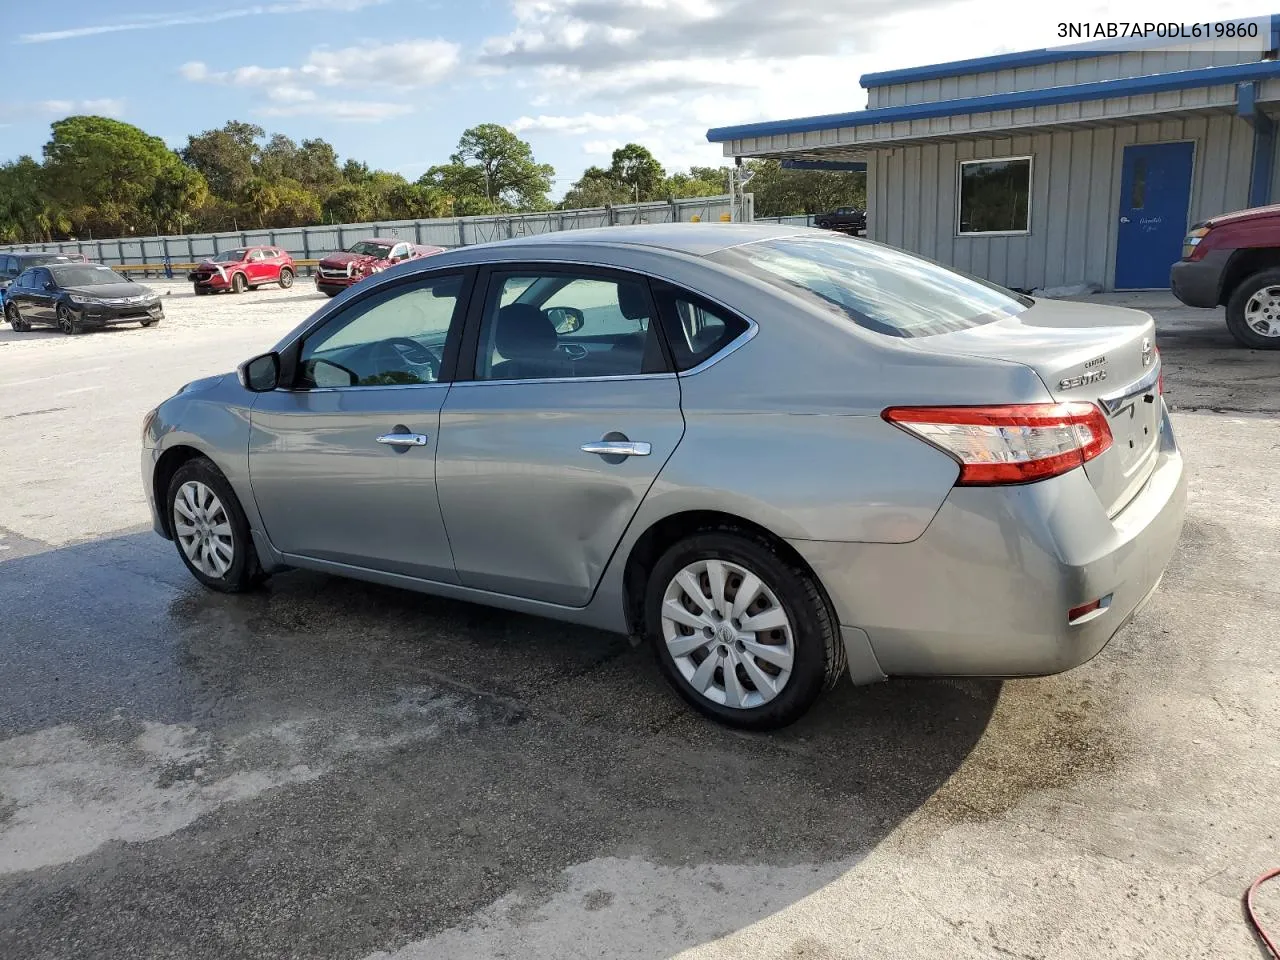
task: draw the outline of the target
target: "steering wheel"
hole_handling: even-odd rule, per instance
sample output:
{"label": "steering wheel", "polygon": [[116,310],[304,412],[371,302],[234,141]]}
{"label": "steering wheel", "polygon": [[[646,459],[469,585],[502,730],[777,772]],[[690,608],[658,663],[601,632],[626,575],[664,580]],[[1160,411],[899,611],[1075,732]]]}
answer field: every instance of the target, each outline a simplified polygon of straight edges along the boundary
{"label": "steering wheel", "polygon": [[587,357],[588,351],[586,347],[579,343],[567,342],[559,342],[558,349],[565,353],[571,361],[578,361]]}
{"label": "steering wheel", "polygon": [[440,361],[430,349],[408,337],[396,336],[377,342],[374,351],[375,359],[380,362],[388,348],[392,351],[397,362],[403,361],[413,366],[428,368],[430,381],[439,380]]}

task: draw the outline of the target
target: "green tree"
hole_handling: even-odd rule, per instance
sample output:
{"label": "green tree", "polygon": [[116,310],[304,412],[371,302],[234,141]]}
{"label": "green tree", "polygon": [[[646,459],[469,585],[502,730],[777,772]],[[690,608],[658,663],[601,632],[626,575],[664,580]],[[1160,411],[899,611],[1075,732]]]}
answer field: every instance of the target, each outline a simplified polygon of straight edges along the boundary
{"label": "green tree", "polygon": [[23,155],[18,160],[0,165],[0,242],[13,243],[52,240],[55,233],[64,233],[70,229],[70,220],[65,209],[47,192],[44,172],[40,164],[28,155]]}
{"label": "green tree", "polygon": [[586,169],[579,180],[567,191],[560,205],[562,209],[579,209],[626,203],[632,199],[632,189],[617,179],[611,171],[597,166],[593,166]]}
{"label": "green tree", "polygon": [[464,131],[449,164],[430,168],[419,183],[439,187],[454,198],[455,206],[474,207],[481,197],[487,202],[483,205],[499,210],[536,210],[550,207],[547,197],[555,171],[552,166],[535,162],[530,144],[498,124],[485,123]]}
{"label": "green tree", "polygon": [[367,222],[376,218],[376,196],[366,187],[353,184],[344,184],[332,191],[324,201],[322,210],[325,223],[348,223]]}
{"label": "green tree", "polygon": [[337,153],[333,146],[323,139],[303,139],[293,160],[294,166],[291,175],[301,183],[321,195],[338,186],[343,180],[338,164]]}
{"label": "green tree", "polygon": [[44,179],[52,198],[67,208],[74,230],[83,226],[105,235],[159,229],[198,202],[200,182],[185,176],[181,159],[158,138],[122,121],[93,116],[73,116],[52,123],[52,139],[44,146]]}
{"label": "green tree", "polygon": [[631,200],[647,200],[658,199],[662,197],[661,191],[665,174],[661,165],[646,147],[633,143],[629,143],[613,151],[611,166],[609,172],[613,179],[627,188]]}
{"label": "green tree", "polygon": [[727,181],[728,171],[724,168],[693,166],[686,172],[676,172],[667,177],[661,188],[661,197],[666,198],[689,198],[721,195],[727,193]]}
{"label": "green tree", "polygon": [[188,144],[181,152],[182,160],[202,174],[209,188],[216,195],[228,198],[237,196],[255,174],[260,152],[258,140],[266,136],[263,127],[231,120],[220,128],[188,137]]}
{"label": "green tree", "polygon": [[746,188],[754,194],[754,209],[757,216],[767,217],[822,213],[842,206],[866,207],[866,173],[811,170],[785,170],[778,160],[747,160],[747,167],[755,173]]}

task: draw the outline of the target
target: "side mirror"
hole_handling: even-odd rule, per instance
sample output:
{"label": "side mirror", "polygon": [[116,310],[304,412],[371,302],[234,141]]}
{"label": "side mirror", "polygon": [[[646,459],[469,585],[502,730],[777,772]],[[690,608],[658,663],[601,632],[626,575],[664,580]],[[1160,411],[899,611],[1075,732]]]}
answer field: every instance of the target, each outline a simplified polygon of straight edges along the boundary
{"label": "side mirror", "polygon": [[51,280],[45,282],[44,287],[45,290],[51,292],[57,289],[56,283]]}
{"label": "side mirror", "polygon": [[254,357],[238,366],[238,378],[244,388],[253,392],[269,392],[278,386],[280,371],[280,359],[278,354],[273,352]]}
{"label": "side mirror", "polygon": [[581,310],[571,307],[553,307],[545,310],[544,314],[553,324],[558,335],[572,334],[581,329],[585,323],[585,316]]}

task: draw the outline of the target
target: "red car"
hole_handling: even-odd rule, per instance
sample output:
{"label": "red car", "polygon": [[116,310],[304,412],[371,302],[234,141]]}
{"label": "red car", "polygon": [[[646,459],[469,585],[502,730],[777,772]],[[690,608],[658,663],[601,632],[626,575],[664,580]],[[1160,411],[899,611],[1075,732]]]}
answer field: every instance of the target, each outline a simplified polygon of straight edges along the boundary
{"label": "red car", "polygon": [[403,261],[420,258],[444,252],[445,247],[418,245],[394,238],[373,238],[357,242],[345,251],[331,253],[319,262],[316,277],[316,285],[318,290],[332,297],[364,278]]}
{"label": "red car", "polygon": [[278,283],[282,289],[292,287],[296,274],[296,268],[290,254],[276,247],[256,246],[223,251],[200,263],[188,276],[197,295],[229,290],[234,293],[240,293],[247,289],[255,289],[263,284]]}

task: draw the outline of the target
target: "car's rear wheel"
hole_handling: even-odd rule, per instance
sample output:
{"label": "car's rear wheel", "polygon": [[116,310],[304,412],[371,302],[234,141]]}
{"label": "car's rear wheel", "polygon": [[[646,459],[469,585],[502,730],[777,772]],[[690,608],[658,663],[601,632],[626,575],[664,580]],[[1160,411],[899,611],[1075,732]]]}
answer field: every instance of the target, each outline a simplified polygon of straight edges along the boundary
{"label": "car's rear wheel", "polygon": [[294,275],[292,270],[288,268],[282,268],[279,277],[279,284],[282,289],[288,289],[293,285],[294,279]]}
{"label": "car's rear wheel", "polygon": [[1272,268],[1258,272],[1245,279],[1235,290],[1228,301],[1226,312],[1228,330],[1236,341],[1244,346],[1256,349],[1280,349],[1280,268]]}
{"label": "car's rear wheel", "polygon": [[183,562],[196,579],[209,588],[228,593],[243,592],[260,582],[264,577],[251,536],[246,516],[234,492],[221,472],[208,459],[197,457],[181,465],[170,480],[166,501],[171,531]]}
{"label": "car's rear wheel", "polygon": [[56,308],[55,313],[58,330],[67,335],[74,335],[82,332],[82,327],[68,308],[63,304],[59,304]]}
{"label": "car's rear wheel", "polygon": [[5,304],[5,318],[15,332],[25,332],[30,330],[30,325],[22,317],[19,308],[12,301]]}
{"label": "car's rear wheel", "polygon": [[693,535],[669,548],[653,567],[646,589],[645,622],[662,672],[679,694],[700,712],[729,725],[758,731],[789,725],[806,712],[824,688],[839,679],[845,661],[835,618],[819,585],[810,573],[766,539],[732,527]]}
{"label": "car's rear wheel", "polygon": [[240,273],[236,273],[232,279],[231,289],[233,293],[240,294],[244,292],[247,286],[247,282],[245,276]]}

